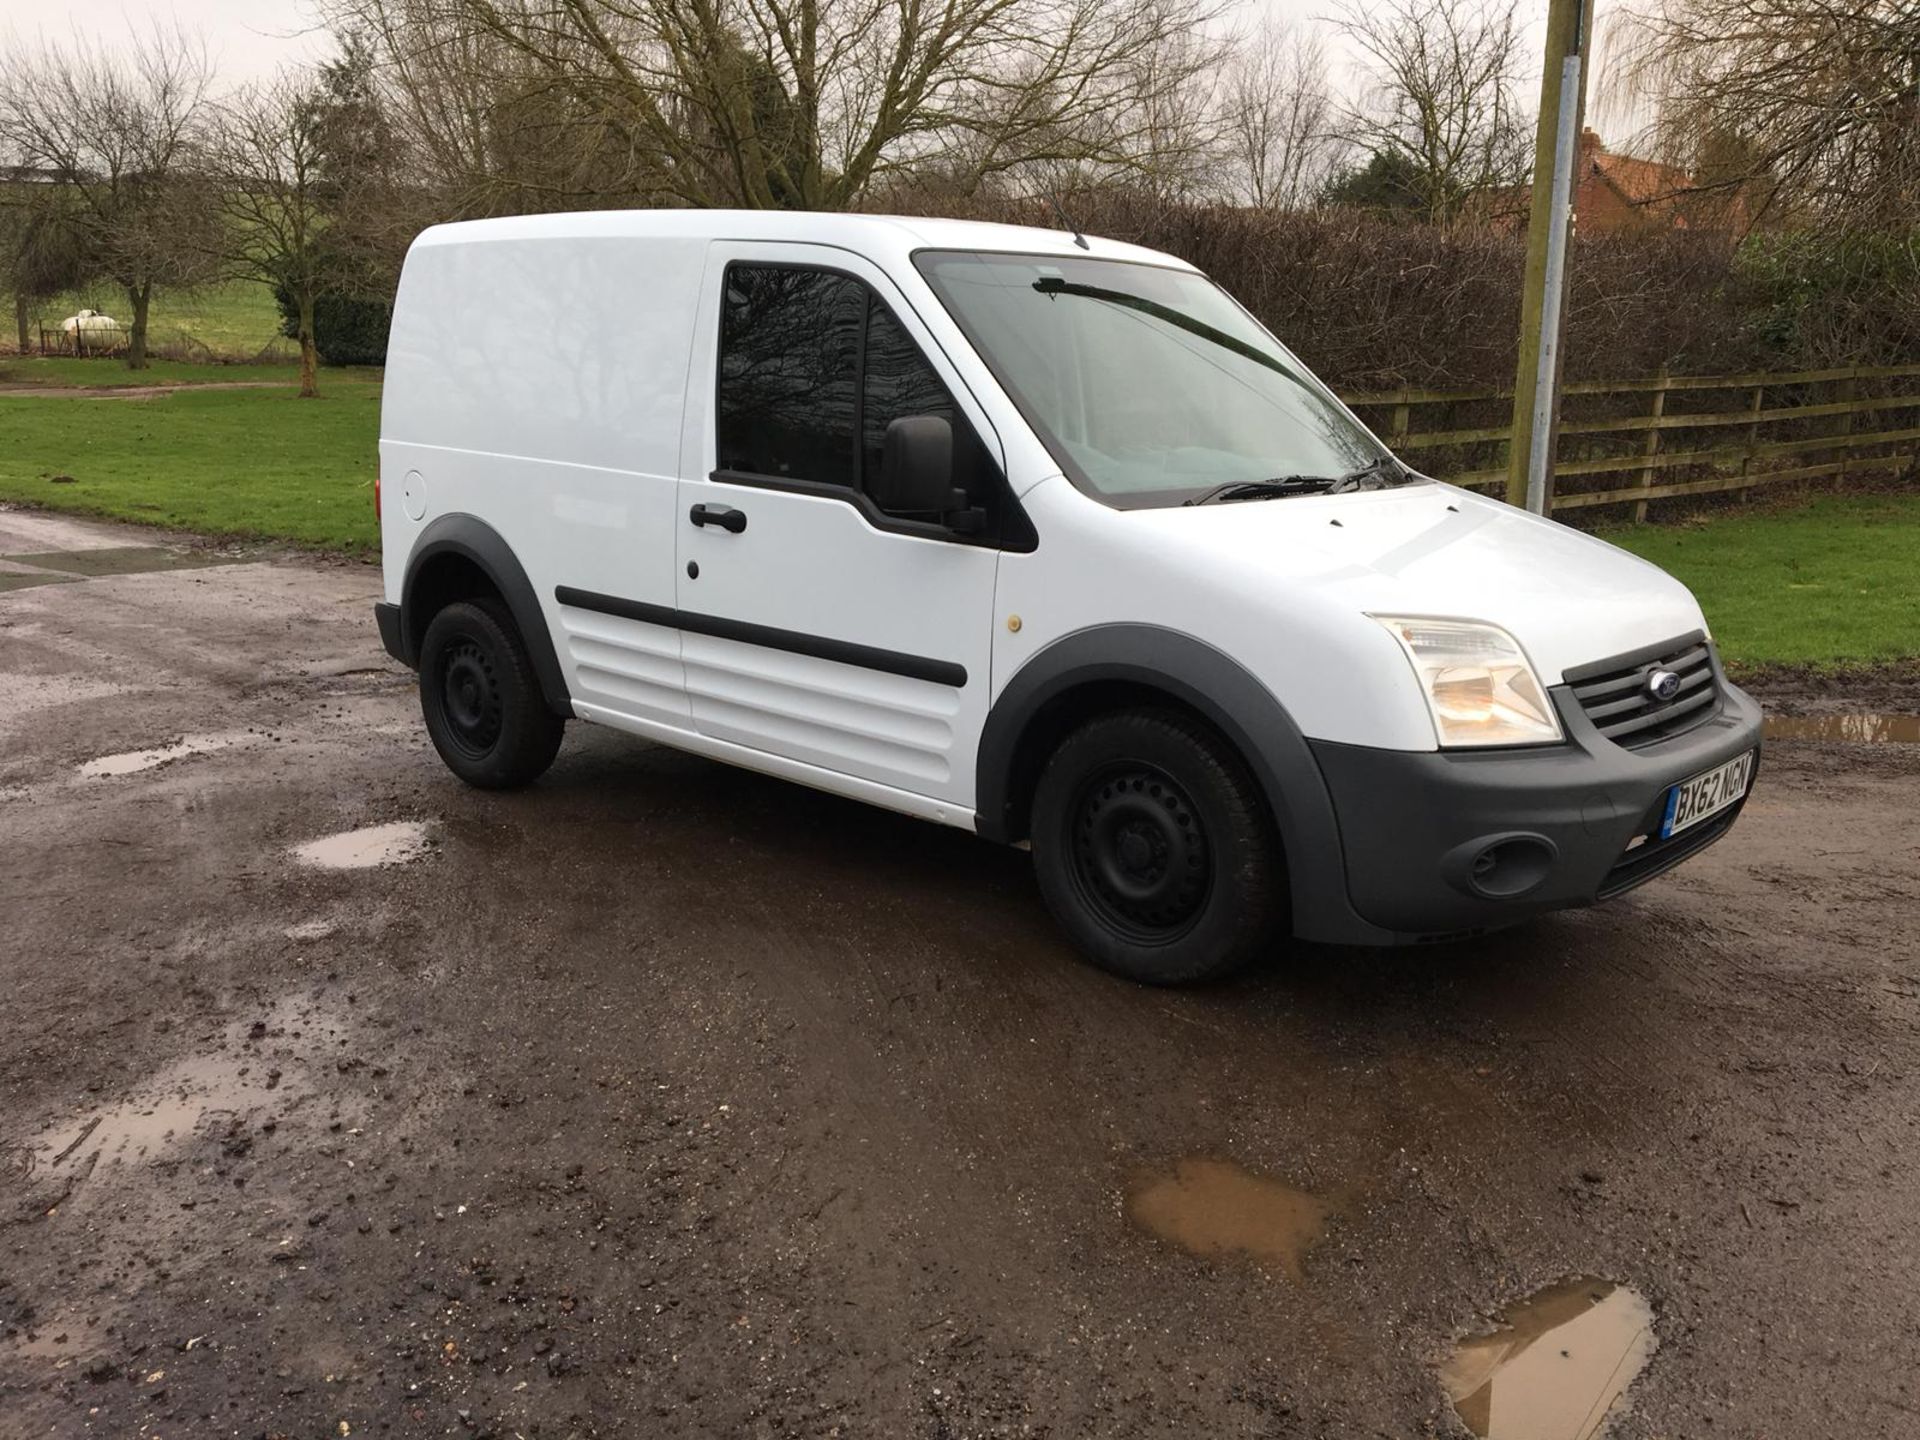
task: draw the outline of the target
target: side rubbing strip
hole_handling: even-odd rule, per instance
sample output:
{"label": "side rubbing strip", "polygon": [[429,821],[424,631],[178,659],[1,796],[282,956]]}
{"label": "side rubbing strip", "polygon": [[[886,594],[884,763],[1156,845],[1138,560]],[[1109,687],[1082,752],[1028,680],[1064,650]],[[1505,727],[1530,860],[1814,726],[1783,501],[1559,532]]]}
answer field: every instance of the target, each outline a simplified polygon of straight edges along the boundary
{"label": "side rubbing strip", "polygon": [[656,605],[560,586],[554,592],[560,604],[709,636],[770,648],[959,688],[967,685],[966,667],[955,663]]}

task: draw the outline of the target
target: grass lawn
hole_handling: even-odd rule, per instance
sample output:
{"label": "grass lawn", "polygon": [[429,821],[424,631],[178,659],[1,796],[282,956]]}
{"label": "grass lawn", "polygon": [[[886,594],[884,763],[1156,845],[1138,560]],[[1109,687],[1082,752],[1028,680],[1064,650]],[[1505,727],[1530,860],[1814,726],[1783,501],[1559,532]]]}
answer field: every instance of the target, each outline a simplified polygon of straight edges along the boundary
{"label": "grass lawn", "polygon": [[[364,378],[323,371],[321,399],[301,401],[285,369],[286,386],[272,389],[187,390],[147,399],[72,398],[0,395],[0,499],[23,500],[67,510],[177,527],[213,535],[274,538],[330,549],[366,552],[378,546],[371,492],[377,463],[379,387]],[[231,368],[220,367],[207,378],[232,378]]]}
{"label": "grass lawn", "polygon": [[[0,395],[0,498],[223,535],[269,538],[363,554],[378,547],[371,491],[376,466],[379,388],[377,371],[322,370],[323,399],[301,402],[285,366],[198,366],[163,361],[136,375],[98,361],[0,361],[0,383],[28,381],[56,386],[268,379],[283,382],[270,389],[190,389],[146,399]],[[1772,664],[1857,665],[1920,656],[1920,494],[1864,494],[1720,514],[1674,526],[1610,527],[1602,535],[1672,571],[1698,594],[1727,661],[1738,668]]]}
{"label": "grass lawn", "polygon": [[1672,526],[1621,527],[1604,530],[1602,536],[1664,567],[1692,588],[1700,600],[1724,657],[1730,665],[1804,664],[1834,666],[1875,663],[1920,655],[1920,494],[1823,496],[1802,504],[1720,515]]}
{"label": "grass lawn", "polygon": [[[297,367],[281,362],[214,364],[153,359],[144,370],[129,370],[123,361],[114,358],[32,357],[24,358],[0,357],[0,385],[27,385],[58,388],[114,388],[182,384],[228,384],[236,382],[265,382],[284,386],[297,383]],[[378,382],[378,368],[336,370],[321,369],[320,382],[324,394],[337,377],[360,382]]]}
{"label": "grass lawn", "polygon": [[[156,290],[149,317],[149,347],[154,350],[181,348],[195,358],[253,360],[271,357],[287,358],[295,353],[294,343],[279,334],[279,315],[269,288],[257,282],[240,280],[209,286],[191,292]],[[126,325],[131,317],[125,293],[107,284],[36,301],[30,316],[37,342],[38,325],[53,330],[67,317],[86,307],[109,315]],[[5,341],[13,343],[11,318],[5,322]]]}

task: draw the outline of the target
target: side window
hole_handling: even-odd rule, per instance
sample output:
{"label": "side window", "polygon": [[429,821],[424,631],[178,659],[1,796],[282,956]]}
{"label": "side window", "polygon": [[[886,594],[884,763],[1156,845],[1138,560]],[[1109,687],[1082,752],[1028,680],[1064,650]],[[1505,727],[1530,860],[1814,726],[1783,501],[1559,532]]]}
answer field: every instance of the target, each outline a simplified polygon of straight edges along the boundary
{"label": "side window", "polygon": [[849,276],[787,267],[735,265],[727,269],[721,321],[716,446],[720,469],[856,487],[855,446],[860,350],[867,306],[867,288]]}
{"label": "side window", "polygon": [[[932,415],[947,419],[953,428],[953,484],[992,516],[998,509],[998,467],[912,335],[864,282],[835,272],[772,264],[733,263],[727,267],[721,313],[716,415],[717,468],[738,474],[838,486],[872,497],[879,496],[886,430],[895,418]],[[968,533],[998,537],[991,525]],[[901,520],[925,523],[925,515],[900,515]]]}
{"label": "side window", "polygon": [[956,432],[956,450],[964,450],[966,420],[957,410],[948,391],[915,342],[889,310],[877,297],[869,310],[862,398],[862,477],[865,490],[876,493],[887,426],[896,418],[933,414],[949,420]]}

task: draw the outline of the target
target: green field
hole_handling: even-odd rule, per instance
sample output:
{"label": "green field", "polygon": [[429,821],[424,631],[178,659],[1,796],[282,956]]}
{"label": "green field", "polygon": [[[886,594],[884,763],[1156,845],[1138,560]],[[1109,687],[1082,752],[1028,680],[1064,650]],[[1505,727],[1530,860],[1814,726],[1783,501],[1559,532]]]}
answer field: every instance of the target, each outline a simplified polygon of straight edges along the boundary
{"label": "green field", "polygon": [[1672,526],[1619,527],[1602,534],[1670,571],[1695,590],[1726,661],[1737,668],[1771,664],[1856,665],[1920,655],[1920,494],[1833,495],[1756,511],[1735,511]]}
{"label": "green field", "polygon": [[[148,368],[133,372],[112,358],[35,357],[23,359],[0,355],[0,386],[28,385],[40,388],[68,389],[145,387],[164,385],[221,385],[244,383],[287,385],[296,383],[297,371],[284,362],[207,364],[154,358]],[[322,370],[320,376],[323,393],[331,379],[340,377],[377,384],[380,373],[377,368]]]}
{"label": "green field", "polygon": [[[269,538],[335,550],[369,552],[379,543],[371,498],[378,427],[378,371],[322,370],[322,399],[301,402],[286,367],[158,363],[139,375],[93,361],[0,361],[0,386],[276,382],[270,389],[190,389],[143,399],[0,395],[0,498],[217,534]],[[1740,668],[1768,664],[1857,665],[1920,655],[1920,494],[1866,494],[1730,511],[1672,526],[1618,527],[1601,533],[1673,572],[1698,594],[1728,663]]]}
{"label": "green field", "polygon": [[[149,317],[149,348],[156,354],[179,354],[184,358],[204,360],[291,360],[297,353],[292,341],[279,334],[279,315],[268,287],[255,281],[232,281],[191,291],[156,291]],[[39,325],[56,331],[63,320],[85,307],[115,317],[124,327],[131,317],[125,294],[111,285],[98,285],[35,302],[29,317],[36,343]],[[5,333],[8,345],[13,341],[10,318]]]}
{"label": "green field", "polygon": [[[287,370],[275,370],[285,384],[261,389],[192,389],[140,399],[0,395],[0,499],[21,500],[60,509],[188,529],[212,535],[281,539],[324,549],[367,552],[378,546],[372,496],[377,451],[379,386],[363,374],[323,371],[321,399],[301,400]],[[16,381],[43,362],[9,365]],[[235,369],[219,366],[207,379],[233,379]]]}

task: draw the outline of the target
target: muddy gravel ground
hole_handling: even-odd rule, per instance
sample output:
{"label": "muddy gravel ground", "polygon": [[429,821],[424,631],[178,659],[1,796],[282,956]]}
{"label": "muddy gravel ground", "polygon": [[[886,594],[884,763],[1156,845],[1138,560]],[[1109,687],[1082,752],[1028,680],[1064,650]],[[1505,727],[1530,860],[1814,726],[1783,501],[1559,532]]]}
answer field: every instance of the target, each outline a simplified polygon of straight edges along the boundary
{"label": "muddy gravel ground", "polygon": [[[423,740],[411,678],[378,648],[372,566],[196,551],[148,533],[2,511],[0,566],[0,1436],[1462,1436],[1438,1375],[1451,1348],[1520,1298],[1574,1276],[1622,1283],[1651,1305],[1655,1349],[1612,1433],[1622,1436],[1920,1435],[1920,745],[1776,743],[1733,836],[1684,868],[1612,904],[1457,947],[1382,953],[1309,948],[1229,985],[1178,993],[1134,988],[1077,963],[1045,916],[1019,852],[577,725],[545,782],[514,796],[462,789]],[[1274,1230],[1211,1251],[1178,1212],[1216,1177],[1276,1199]]]}

